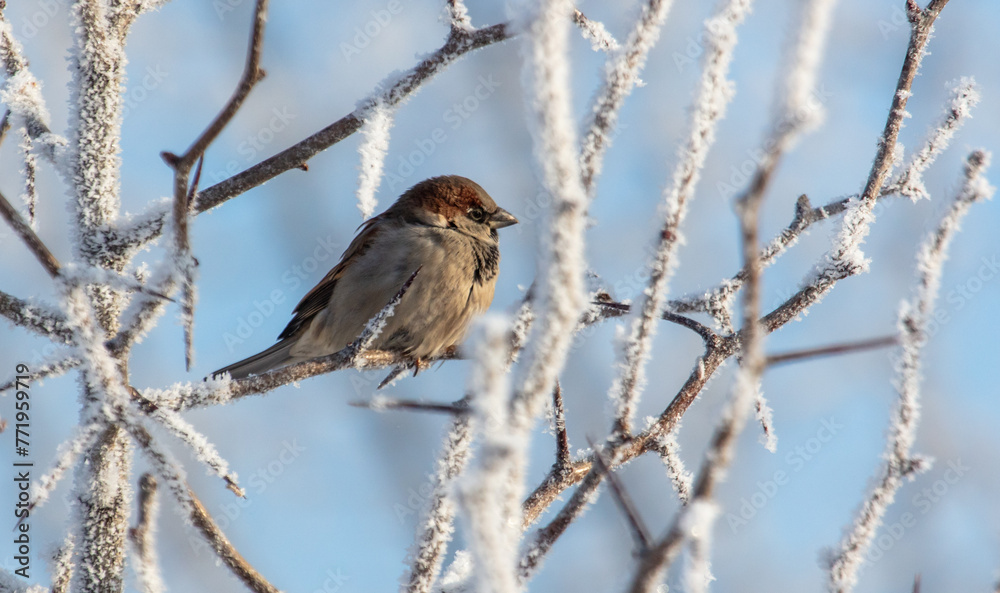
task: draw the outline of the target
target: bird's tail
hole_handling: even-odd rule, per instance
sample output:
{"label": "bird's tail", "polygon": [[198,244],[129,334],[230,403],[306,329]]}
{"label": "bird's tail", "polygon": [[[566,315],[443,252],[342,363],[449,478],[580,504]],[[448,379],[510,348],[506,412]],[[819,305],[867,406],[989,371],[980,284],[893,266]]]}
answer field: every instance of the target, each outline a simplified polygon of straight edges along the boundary
{"label": "bird's tail", "polygon": [[235,379],[240,379],[253,374],[261,374],[270,370],[293,362],[293,357],[290,352],[293,345],[298,341],[294,337],[280,341],[266,350],[211,373],[213,377],[228,372]]}

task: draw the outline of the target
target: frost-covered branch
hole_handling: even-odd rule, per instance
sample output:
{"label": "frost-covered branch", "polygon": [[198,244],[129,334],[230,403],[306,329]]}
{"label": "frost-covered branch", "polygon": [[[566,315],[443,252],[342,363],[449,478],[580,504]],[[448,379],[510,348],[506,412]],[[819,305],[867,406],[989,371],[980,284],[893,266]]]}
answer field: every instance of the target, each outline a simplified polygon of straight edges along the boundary
{"label": "frost-covered branch", "polygon": [[736,29],[750,11],[750,0],[728,0],[720,4],[716,13],[705,23],[707,46],[702,74],[694,103],[689,132],[670,183],[664,193],[664,217],[654,260],[651,264],[649,283],[641,298],[641,304],[633,309],[628,338],[623,345],[620,356],[620,372],[608,394],[617,409],[612,432],[623,437],[630,433],[632,416],[645,383],[645,367],[667,292],[669,280],[676,266],[676,252],[682,240],[680,228],[686,216],[688,202],[693,194],[709,150],[714,142],[716,126],[725,113],[726,107],[733,94],[730,82],[726,79],[737,40]]}
{"label": "frost-covered branch", "polygon": [[850,206],[845,214],[841,230],[828,257],[828,264],[816,273],[811,284],[829,287],[829,281],[842,274],[853,275],[867,270],[867,262],[860,248],[874,219],[873,208],[892,167],[897,159],[897,139],[907,113],[906,106],[911,95],[912,84],[920,67],[936,18],[948,0],[932,0],[926,9],[921,9],[914,0],[907,0],[907,13],[911,26],[911,33],[908,47],[883,133],[879,139],[877,152],[865,186],[858,201]]}
{"label": "frost-covered branch", "polygon": [[415,546],[408,571],[403,579],[405,590],[409,593],[430,593],[439,573],[454,531],[455,503],[452,491],[455,481],[461,476],[469,462],[474,429],[472,415],[462,414],[455,417],[446,434],[434,477],[433,489],[419,523]]}
{"label": "frost-covered branch", "polygon": [[389,147],[389,135],[393,120],[392,111],[380,102],[376,102],[363,117],[364,123],[360,130],[363,139],[359,146],[360,159],[358,188],[356,192],[359,208],[365,221],[372,216],[377,206],[375,195],[382,178],[385,157]]}
{"label": "frost-covered branch", "polygon": [[59,262],[44,243],[24,220],[19,213],[1,192],[0,195],[0,213],[7,222],[22,240],[39,262],[53,279],[59,276],[61,267]]}
{"label": "frost-covered branch", "polygon": [[61,174],[66,175],[59,153],[66,143],[65,139],[52,133],[48,126],[49,114],[41,94],[41,85],[29,70],[27,62],[23,56],[23,49],[20,43],[14,38],[12,26],[6,19],[0,5],[0,62],[7,80],[0,88],[0,101],[8,107],[4,120],[9,127],[13,118],[15,127],[23,128],[31,140],[39,145],[43,154],[53,163]]}
{"label": "frost-covered branch", "polygon": [[878,482],[860,508],[852,529],[843,539],[835,556],[830,559],[829,590],[838,593],[847,593],[855,587],[859,570],[882,522],[883,517],[905,479],[913,479],[917,473],[929,468],[929,460],[911,453],[920,416],[919,387],[921,376],[921,352],[927,340],[927,328],[932,319],[934,304],[939,292],[941,274],[949,246],[964,216],[974,203],[991,197],[996,189],[987,182],[984,174],[990,163],[991,154],[976,150],[967,158],[962,187],[936,229],[929,234],[919,249],[917,256],[917,280],[913,298],[902,303],[898,325],[901,344],[901,354],[897,365],[895,383],[899,398],[892,420],[884,457],[886,461]]}
{"label": "frost-covered branch", "polygon": [[19,298],[0,290],[0,314],[16,325],[30,330],[64,344],[70,343],[72,336],[72,332],[67,325],[65,317],[61,312]]}
{"label": "frost-covered branch", "polygon": [[[575,129],[572,114],[568,60],[568,21],[574,7],[566,0],[549,0],[533,11],[525,25],[524,62],[526,101],[531,110],[529,126],[544,188],[553,198],[552,207],[545,210],[545,227],[540,234],[538,274],[535,287],[533,339],[529,343],[515,374],[515,394],[510,416],[510,432],[514,441],[527,442],[529,432],[555,386],[556,379],[566,360],[574,331],[586,306],[584,278],[585,261],[584,246],[586,195],[580,176]],[[515,454],[508,478],[514,484],[510,492],[515,496],[523,486],[526,460],[522,452]]]}
{"label": "frost-covered branch", "polygon": [[160,593],[167,590],[163,582],[156,551],[156,520],[159,509],[159,499],[157,493],[157,483],[154,475],[146,473],[139,480],[139,499],[137,525],[129,530],[129,538],[135,550],[135,570],[143,593]]}
{"label": "frost-covered branch", "polygon": [[890,185],[891,189],[914,200],[929,197],[922,180],[923,173],[949,145],[956,132],[971,115],[971,111],[980,101],[981,97],[974,79],[962,77],[951,91],[951,97],[946,105],[941,121],[933,128],[924,144],[918,152],[914,154],[897,179]]}
{"label": "frost-covered branch", "polygon": [[[639,81],[639,74],[645,64],[649,52],[658,39],[660,29],[674,0],[650,0],[641,8],[641,13],[623,48],[617,48],[610,52],[605,68],[605,78],[590,106],[591,112],[581,150],[580,165],[584,187],[588,195],[593,198],[596,180],[600,173],[604,154],[610,143],[610,135],[617,123],[619,112],[625,100]],[[608,35],[601,24],[588,20],[577,9],[574,13],[574,20],[597,47],[611,44],[607,41]]]}
{"label": "frost-covered branch", "polygon": [[[241,172],[198,193],[193,204],[194,213],[199,214],[215,207],[291,169],[301,169],[312,157],[357,132],[363,124],[363,115],[376,101],[395,108],[435,75],[466,53],[505,40],[511,36],[506,24],[498,24],[469,32],[453,28],[444,46],[401,75],[394,75],[378,88],[382,89],[365,98],[354,111],[318,132],[277,154]],[[136,219],[134,223],[109,232],[109,245],[121,253],[128,252],[160,235],[166,220],[166,211],[159,208]]]}
{"label": "frost-covered branch", "polygon": [[[898,194],[912,197],[922,194],[921,173],[932,164],[948,145],[952,137],[970,116],[971,108],[978,104],[979,94],[972,79],[962,79],[952,92],[952,96],[946,104],[942,118],[922,145],[895,179],[884,186],[876,199],[881,200]],[[860,194],[854,194],[814,208],[805,195],[800,196],[796,204],[794,217],[787,227],[760,250],[760,260],[767,267],[797,242],[800,236],[813,224],[842,214],[860,198]],[[668,307],[679,313],[706,311],[718,317],[746,280],[746,269],[741,269],[736,275],[703,293],[669,301]]]}
{"label": "frost-covered branch", "polygon": [[470,402],[476,426],[482,435],[482,443],[475,457],[474,466],[456,486],[458,502],[467,520],[465,526],[473,563],[473,572],[477,590],[498,593],[517,593],[519,589],[515,567],[518,550],[520,505],[519,460],[525,455],[526,439],[510,431],[510,390],[504,356],[509,322],[503,318],[487,317],[477,322],[470,340],[474,365],[469,379]]}
{"label": "frost-covered branch", "polygon": [[617,41],[607,30],[601,22],[592,20],[587,17],[578,9],[574,9],[573,16],[573,21],[579,28],[583,37],[591,42],[594,51],[614,52],[620,50],[620,45]]}

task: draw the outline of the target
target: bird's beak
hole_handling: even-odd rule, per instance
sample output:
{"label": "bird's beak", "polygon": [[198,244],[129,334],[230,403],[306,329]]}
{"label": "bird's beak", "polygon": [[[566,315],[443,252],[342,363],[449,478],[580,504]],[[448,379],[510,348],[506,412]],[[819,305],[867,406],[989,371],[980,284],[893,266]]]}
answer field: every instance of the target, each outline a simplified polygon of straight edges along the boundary
{"label": "bird's beak", "polygon": [[514,216],[502,208],[498,208],[490,217],[488,223],[491,229],[497,229],[502,228],[516,224],[519,222]]}

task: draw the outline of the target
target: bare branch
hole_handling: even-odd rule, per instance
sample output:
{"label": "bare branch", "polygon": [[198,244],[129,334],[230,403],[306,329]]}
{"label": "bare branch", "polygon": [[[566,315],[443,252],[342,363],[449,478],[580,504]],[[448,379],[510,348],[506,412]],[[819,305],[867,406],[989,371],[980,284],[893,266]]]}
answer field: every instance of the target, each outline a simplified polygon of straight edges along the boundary
{"label": "bare branch", "polygon": [[[182,303],[182,315],[184,330],[186,369],[190,370],[193,359],[193,335],[195,291],[194,276],[196,263],[191,254],[188,230],[188,221],[192,198],[195,194],[205,151],[234,117],[255,85],[264,77],[264,72],[260,67],[264,28],[267,18],[268,0],[256,0],[253,23],[244,71],[234,93],[222,110],[184,153],[179,156],[165,151],[161,156],[175,171],[174,182],[173,227],[174,231],[173,259],[180,277],[183,294]],[[189,181],[189,175],[195,163],[199,163],[193,185]]]}
{"label": "bare branch", "polygon": [[43,242],[25,221],[4,195],[0,192],[0,213],[29,249],[53,279],[59,276],[61,266],[59,262]]}
{"label": "bare branch", "polygon": [[278,589],[271,584],[238,552],[211,517],[202,503],[188,486],[187,495],[191,503],[190,516],[194,525],[202,534],[223,563],[252,591],[256,593],[279,593]]}
{"label": "bare branch", "polygon": [[899,343],[897,336],[893,335],[876,338],[807,349],[797,350],[766,356],[766,365],[770,367],[786,363],[808,360],[813,358],[853,353],[873,349],[883,348],[895,345]]}
{"label": "bare branch", "polygon": [[625,516],[637,548],[636,555],[641,556],[648,552],[652,538],[627,492],[616,475],[612,471],[605,461],[602,452],[597,448],[592,440],[587,439],[594,453],[594,460],[597,468],[607,480],[615,500]]}

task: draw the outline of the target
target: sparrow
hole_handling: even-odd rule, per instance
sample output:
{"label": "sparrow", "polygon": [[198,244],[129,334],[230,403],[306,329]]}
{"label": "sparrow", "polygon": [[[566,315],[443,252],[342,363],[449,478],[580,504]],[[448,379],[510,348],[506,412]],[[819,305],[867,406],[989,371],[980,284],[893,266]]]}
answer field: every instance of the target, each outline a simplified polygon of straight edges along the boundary
{"label": "sparrow", "polygon": [[336,266],[302,298],[293,311],[294,317],[271,348],[213,372],[213,376],[228,373],[236,379],[337,352],[356,340],[370,319],[383,309],[416,270],[420,270],[371,348],[395,351],[418,361],[438,356],[460,343],[473,319],[487,310],[493,299],[500,258],[497,230],[518,223],[518,219],[498,205],[480,185],[464,177],[451,175],[424,180],[406,191],[384,212],[364,222]]}

